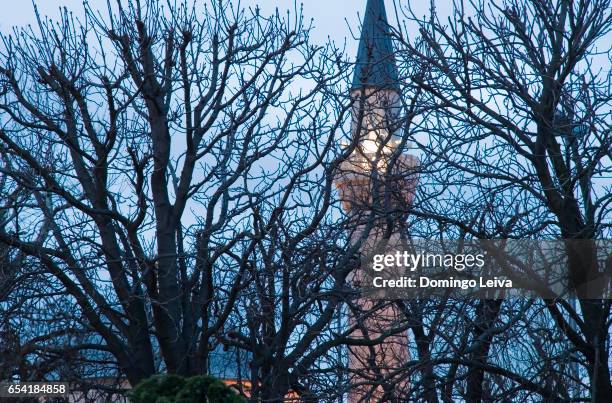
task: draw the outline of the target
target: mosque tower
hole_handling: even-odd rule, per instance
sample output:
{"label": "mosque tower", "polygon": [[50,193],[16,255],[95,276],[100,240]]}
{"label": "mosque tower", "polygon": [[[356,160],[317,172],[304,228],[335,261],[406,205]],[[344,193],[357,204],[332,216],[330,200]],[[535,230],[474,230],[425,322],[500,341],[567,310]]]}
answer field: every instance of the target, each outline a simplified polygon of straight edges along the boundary
{"label": "mosque tower", "polygon": [[[362,26],[357,58],[350,94],[353,103],[351,128],[352,132],[351,154],[341,165],[335,183],[345,210],[353,224],[350,236],[353,242],[361,242],[361,257],[371,255],[376,251],[402,248],[406,212],[413,199],[416,183],[415,168],[418,164],[415,157],[401,151],[406,148],[402,141],[403,124],[401,95],[389,24],[387,20],[384,0],[368,0]],[[349,315],[349,324],[353,329],[352,338],[379,340],[372,346],[349,346],[349,362],[351,390],[348,403],[364,402],[397,401],[407,382],[398,377],[397,369],[402,367],[409,358],[406,331],[386,336],[387,332],[402,321],[402,314],[394,301],[382,301],[363,297],[355,301]],[[367,267],[363,267],[352,272],[349,281],[358,286]]]}

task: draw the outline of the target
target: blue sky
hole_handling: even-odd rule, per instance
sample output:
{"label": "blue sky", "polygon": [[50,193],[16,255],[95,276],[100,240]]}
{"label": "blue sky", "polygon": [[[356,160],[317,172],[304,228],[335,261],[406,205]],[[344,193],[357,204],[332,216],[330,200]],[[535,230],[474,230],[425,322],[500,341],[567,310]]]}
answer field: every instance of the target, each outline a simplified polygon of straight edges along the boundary
{"label": "blue sky", "polygon": [[[303,2],[306,16],[314,19],[316,25],[314,35],[316,40],[324,40],[328,35],[338,42],[343,41],[345,37],[350,38],[350,32],[345,21],[345,16],[352,25],[358,23],[357,14],[364,12],[366,0],[307,0]],[[3,11],[0,15],[0,30],[6,33],[13,25],[25,25],[35,21],[32,3],[28,0],[15,0],[11,2],[3,2]],[[37,5],[41,13],[54,17],[58,17],[58,8],[64,6],[78,13],[82,10],[82,0],[37,0]],[[266,14],[273,12],[275,8],[284,9],[293,8],[294,0],[241,0],[240,3],[245,7],[258,4]],[[105,7],[107,0],[89,0],[90,4],[94,6]],[[390,8],[393,2],[388,1]],[[234,4],[238,2],[233,0]]]}
{"label": "blue sky", "polygon": [[[357,43],[352,37],[349,25],[354,31],[359,25],[359,15],[363,15],[365,8],[366,0],[306,0],[302,2],[291,0],[240,0],[241,6],[246,7],[258,4],[265,14],[271,14],[277,6],[280,10],[290,9],[297,5],[303,4],[305,16],[314,20],[313,41],[320,43],[326,41],[328,37],[332,39],[341,47],[346,43],[346,50],[348,55],[356,55]],[[0,31],[7,33],[14,25],[21,26],[35,22],[34,10],[31,0],[2,1],[3,10],[0,14]],[[82,0],[37,0],[36,2],[41,14],[55,18],[59,15],[58,8],[64,6],[78,14],[82,12]],[[390,22],[394,24],[395,19],[393,15],[393,0],[386,0],[387,10]],[[424,15],[428,1],[413,1],[413,7],[420,8]],[[106,7],[106,0],[88,0],[92,6],[102,8]],[[232,0],[236,5],[239,0]]]}

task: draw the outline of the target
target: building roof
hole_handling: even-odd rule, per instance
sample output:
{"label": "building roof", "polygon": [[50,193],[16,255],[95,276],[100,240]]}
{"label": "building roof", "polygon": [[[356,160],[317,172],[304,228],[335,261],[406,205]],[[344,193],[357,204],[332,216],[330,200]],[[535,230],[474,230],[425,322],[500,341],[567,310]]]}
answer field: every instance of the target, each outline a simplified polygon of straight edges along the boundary
{"label": "building roof", "polygon": [[223,380],[235,380],[247,378],[250,376],[249,363],[252,358],[250,353],[232,347],[228,348],[218,345],[214,350],[210,352],[208,364],[209,364],[208,373],[217,378]]}
{"label": "building roof", "polygon": [[399,89],[398,73],[394,55],[390,28],[387,18],[384,0],[368,0],[361,30],[361,35],[351,90],[364,88],[393,89]]}

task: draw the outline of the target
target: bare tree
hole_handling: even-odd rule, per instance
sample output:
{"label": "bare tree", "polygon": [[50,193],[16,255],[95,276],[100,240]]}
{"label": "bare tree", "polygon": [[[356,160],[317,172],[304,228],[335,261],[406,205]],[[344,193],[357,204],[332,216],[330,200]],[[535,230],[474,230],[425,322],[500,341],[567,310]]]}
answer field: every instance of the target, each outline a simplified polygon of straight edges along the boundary
{"label": "bare tree", "polygon": [[[356,223],[341,215],[333,184],[340,163],[357,147],[358,137],[343,151],[338,147],[352,102],[342,85],[345,69],[334,46],[314,47],[308,43],[308,29],[300,15],[263,17],[258,10],[242,10],[217,2],[203,8],[180,5],[165,9],[160,1],[119,1],[102,14],[86,6],[82,23],[65,10],[57,23],[39,16],[37,28],[22,29],[3,37],[4,51],[0,74],[2,86],[0,145],[3,155],[3,217],[0,242],[37,270],[42,282],[41,292],[58,291],[48,299],[82,337],[79,341],[54,333],[53,327],[69,328],[55,317],[47,317],[41,333],[62,351],[77,350],[80,358],[73,360],[73,379],[86,386],[97,376],[126,376],[132,385],[159,370],[185,375],[205,373],[215,364],[210,354],[222,348],[233,349],[237,358],[247,355],[248,366],[239,366],[239,380],[249,381],[251,398],[281,401],[290,390],[309,400],[340,397],[347,391],[343,345],[374,345],[384,338],[359,339],[338,312],[356,296],[346,283],[347,274],[357,265],[360,241],[348,242]],[[33,282],[23,280],[18,287],[32,302],[39,297],[27,289]],[[381,218],[378,210],[365,218],[369,228]],[[406,330],[405,323],[397,323],[384,337]],[[377,315],[375,309],[361,314],[365,317]],[[24,363],[32,357],[21,353]],[[376,379],[374,389],[385,380]]]}
{"label": "bare tree", "polygon": [[[132,385],[160,370],[186,375],[207,372],[209,354],[244,291],[258,282],[259,262],[252,259],[272,231],[294,231],[281,225],[283,217],[297,214],[302,206],[291,199],[314,188],[306,176],[326,162],[331,140],[322,145],[316,138],[332,128],[321,123],[336,100],[324,92],[335,76],[335,49],[310,46],[301,14],[262,16],[258,9],[239,9],[216,1],[201,7],[184,2],[166,8],[163,1],[119,1],[103,12],[85,6],[85,17],[81,21],[64,9],[58,22],[38,16],[38,25],[2,35],[3,50],[0,64],[1,110],[0,149],[5,162],[0,169],[5,179],[2,209],[11,209],[10,194],[23,193],[11,215],[5,213],[0,240],[49,276],[72,303],[76,303],[83,327],[96,333],[101,349],[108,350]],[[329,204],[329,182],[322,210],[292,243],[315,231]]]}
{"label": "bare tree", "polygon": [[[405,36],[405,27],[395,32],[401,47],[397,55],[404,60],[406,85],[423,93],[419,104],[424,112],[412,133],[423,153],[422,174],[430,185],[421,188],[412,214],[415,220],[430,220],[447,235],[478,238],[565,239],[570,278],[579,298],[576,307],[566,300],[544,300],[519,316],[503,314],[516,309],[508,303],[482,302],[475,307],[476,318],[459,358],[450,358],[451,365],[467,368],[464,398],[470,402],[491,399],[486,385],[504,379],[549,400],[581,398],[604,402],[612,395],[610,368],[610,300],[588,299],[582,284],[609,269],[595,258],[599,252],[594,240],[609,237],[612,194],[610,184],[612,137],[609,124],[611,95],[609,71],[596,65],[602,62],[609,67],[610,49],[605,40],[612,26],[609,1],[517,1],[498,2],[456,2],[447,21],[439,16],[433,2],[428,17],[420,19],[409,6],[402,8],[408,24],[418,24],[420,35],[414,42]],[[495,346],[495,328],[506,328],[505,343],[509,343],[517,318],[533,335],[539,332],[526,321],[534,308],[547,325],[550,340],[533,338],[531,342],[540,344],[537,364],[525,369],[499,359],[504,350]],[[567,396],[567,387],[581,383],[580,378],[557,367],[574,352],[579,354],[571,359],[589,379],[587,392],[581,385],[578,395]],[[540,367],[539,382],[533,383],[525,375]],[[564,358],[548,354],[553,346],[564,349]],[[581,240],[582,248],[574,248],[574,240]]]}

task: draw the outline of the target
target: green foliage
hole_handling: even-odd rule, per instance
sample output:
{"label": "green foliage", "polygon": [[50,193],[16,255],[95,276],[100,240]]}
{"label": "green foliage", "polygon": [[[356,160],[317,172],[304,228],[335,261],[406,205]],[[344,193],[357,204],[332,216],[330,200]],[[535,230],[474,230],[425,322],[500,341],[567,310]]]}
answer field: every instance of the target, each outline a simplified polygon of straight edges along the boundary
{"label": "green foliage", "polygon": [[175,375],[170,374],[166,375],[156,375],[141,382],[127,394],[132,403],[242,403],[246,401],[239,396],[230,388],[215,378],[208,376],[197,376],[186,378]]}

